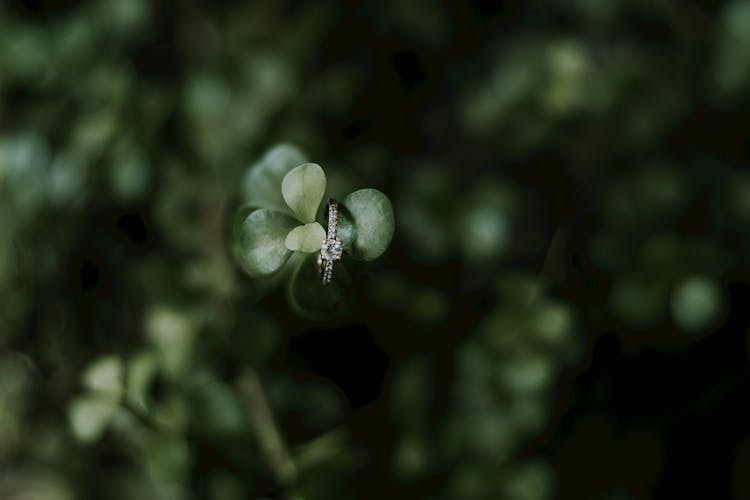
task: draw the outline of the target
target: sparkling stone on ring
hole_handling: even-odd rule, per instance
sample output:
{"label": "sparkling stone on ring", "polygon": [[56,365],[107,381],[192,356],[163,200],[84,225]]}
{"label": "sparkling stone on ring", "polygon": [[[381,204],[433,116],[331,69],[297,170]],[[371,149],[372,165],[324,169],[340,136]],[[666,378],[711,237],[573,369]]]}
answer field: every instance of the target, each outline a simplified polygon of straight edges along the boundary
{"label": "sparkling stone on ring", "polygon": [[338,260],[342,257],[343,249],[341,240],[335,239],[327,239],[323,243],[321,249],[321,257],[325,260],[333,261]]}

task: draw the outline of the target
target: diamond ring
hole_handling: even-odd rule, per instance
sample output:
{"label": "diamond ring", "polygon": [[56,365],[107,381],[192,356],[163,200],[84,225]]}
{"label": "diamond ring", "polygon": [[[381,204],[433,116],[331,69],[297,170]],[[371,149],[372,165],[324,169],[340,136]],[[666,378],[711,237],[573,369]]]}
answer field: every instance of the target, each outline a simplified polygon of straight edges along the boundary
{"label": "diamond ring", "polygon": [[330,198],[328,208],[328,227],[326,237],[322,244],[319,258],[323,285],[329,284],[332,278],[334,262],[341,259],[343,250],[342,243],[337,237],[338,208],[338,204],[336,200]]}

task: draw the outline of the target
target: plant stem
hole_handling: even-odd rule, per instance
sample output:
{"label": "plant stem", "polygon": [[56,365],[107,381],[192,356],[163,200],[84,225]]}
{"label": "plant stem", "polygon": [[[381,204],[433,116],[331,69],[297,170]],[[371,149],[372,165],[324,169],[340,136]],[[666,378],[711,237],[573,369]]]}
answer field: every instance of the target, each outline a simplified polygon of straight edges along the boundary
{"label": "plant stem", "polygon": [[245,400],[250,417],[250,422],[257,437],[263,455],[277,481],[281,484],[287,486],[293,482],[296,476],[296,467],[284,443],[272,414],[258,377],[254,370],[246,369],[238,381],[239,389]]}

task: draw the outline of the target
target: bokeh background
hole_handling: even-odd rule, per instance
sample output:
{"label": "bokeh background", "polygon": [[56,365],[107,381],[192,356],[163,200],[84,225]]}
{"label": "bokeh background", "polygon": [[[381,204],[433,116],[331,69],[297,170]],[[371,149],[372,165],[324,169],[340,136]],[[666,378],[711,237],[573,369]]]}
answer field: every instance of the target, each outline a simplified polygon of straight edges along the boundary
{"label": "bokeh background", "polygon": [[[750,498],[750,372],[748,363],[750,183],[750,2],[743,0],[601,0],[310,2],[272,1],[0,1],[0,498],[5,500],[138,499],[531,499]],[[282,287],[268,287],[245,276],[232,257],[230,228],[247,168],[277,143],[294,144],[326,169],[332,194],[373,186],[391,197],[398,225],[386,256],[356,271],[351,292],[356,304],[336,318],[315,323],[291,314]]]}

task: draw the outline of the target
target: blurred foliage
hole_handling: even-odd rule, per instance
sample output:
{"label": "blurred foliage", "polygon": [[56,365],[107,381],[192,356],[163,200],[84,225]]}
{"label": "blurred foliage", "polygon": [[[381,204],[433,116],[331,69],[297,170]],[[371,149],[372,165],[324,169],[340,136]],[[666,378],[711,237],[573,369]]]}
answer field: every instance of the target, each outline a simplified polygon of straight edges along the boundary
{"label": "blurred foliage", "polygon": [[[598,337],[611,332],[632,351],[680,352],[719,330],[734,312],[732,292],[748,283],[750,204],[747,125],[750,94],[750,2],[535,0],[527,2],[369,2],[357,6],[328,2],[152,2],[145,0],[64,1],[0,2],[0,498],[12,500],[322,498],[542,499],[570,495],[564,465],[553,444],[574,376],[586,370]],[[340,318],[316,323],[292,316],[275,282],[247,279],[232,255],[233,232],[249,198],[260,207],[290,212],[278,186],[289,169],[307,161],[300,151],[326,167],[326,189],[354,213],[352,228],[373,241],[347,248],[366,262],[387,250],[373,225],[363,224],[374,204],[394,200],[395,240],[378,264],[353,268],[337,298],[353,302]],[[310,259],[296,259],[288,293],[297,310],[343,312],[320,295],[317,271]],[[628,498],[653,495],[652,475],[590,487],[591,498]],[[361,342],[388,366],[360,377],[371,361],[340,338]],[[737,454],[732,491],[744,491],[747,438]],[[317,202],[281,232],[316,221]],[[327,333],[344,329],[336,345],[324,344]],[[298,353],[296,344],[318,346]]]}

